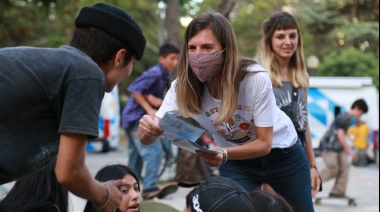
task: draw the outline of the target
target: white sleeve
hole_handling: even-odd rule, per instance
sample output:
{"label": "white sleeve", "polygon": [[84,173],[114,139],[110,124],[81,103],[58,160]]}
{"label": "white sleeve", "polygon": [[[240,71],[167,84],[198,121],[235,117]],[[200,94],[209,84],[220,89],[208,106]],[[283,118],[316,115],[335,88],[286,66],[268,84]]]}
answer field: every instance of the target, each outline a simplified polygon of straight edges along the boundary
{"label": "white sleeve", "polygon": [[253,100],[253,108],[254,106],[253,118],[255,121],[255,126],[262,127],[269,127],[274,126],[275,121],[277,117],[277,108],[275,99],[272,88],[272,84],[269,76],[267,72],[262,72],[255,74],[253,82],[254,90],[257,92]]}
{"label": "white sleeve", "polygon": [[171,86],[169,90],[167,92],[164,98],[163,102],[161,106],[155,115],[160,118],[161,118],[166,114],[164,113],[168,112],[171,114],[178,116],[179,114],[179,113],[176,101],[176,95],[175,88],[177,81],[178,80],[174,80],[171,84]]}

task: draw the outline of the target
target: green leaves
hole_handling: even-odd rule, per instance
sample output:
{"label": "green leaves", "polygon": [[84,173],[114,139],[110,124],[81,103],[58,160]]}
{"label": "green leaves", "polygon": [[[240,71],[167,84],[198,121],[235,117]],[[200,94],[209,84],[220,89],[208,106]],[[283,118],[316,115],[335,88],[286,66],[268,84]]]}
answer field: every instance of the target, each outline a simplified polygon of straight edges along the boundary
{"label": "green leaves", "polygon": [[353,47],[349,47],[341,51],[342,52],[333,51],[325,56],[322,62],[319,66],[316,72],[316,76],[368,76],[372,77],[373,81],[377,88],[379,88],[379,73],[378,75],[379,68],[379,64],[377,60],[372,53],[365,53]]}

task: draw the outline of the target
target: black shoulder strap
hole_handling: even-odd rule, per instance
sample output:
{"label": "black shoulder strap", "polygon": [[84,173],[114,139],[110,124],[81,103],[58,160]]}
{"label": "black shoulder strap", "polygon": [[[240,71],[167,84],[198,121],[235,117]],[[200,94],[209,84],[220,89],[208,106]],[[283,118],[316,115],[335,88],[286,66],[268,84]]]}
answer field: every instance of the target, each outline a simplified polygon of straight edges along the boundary
{"label": "black shoulder strap", "polygon": [[293,98],[292,99],[294,103],[297,103],[298,99],[298,95],[297,88],[296,89],[293,85],[292,88],[292,92]]}

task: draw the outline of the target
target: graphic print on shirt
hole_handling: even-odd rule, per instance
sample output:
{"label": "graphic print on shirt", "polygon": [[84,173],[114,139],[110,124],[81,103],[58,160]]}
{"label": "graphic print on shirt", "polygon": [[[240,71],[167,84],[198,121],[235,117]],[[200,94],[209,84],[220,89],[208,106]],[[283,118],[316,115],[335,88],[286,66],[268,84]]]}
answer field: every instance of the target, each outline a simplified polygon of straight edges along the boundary
{"label": "graphic print on shirt", "polygon": [[[288,105],[292,103],[292,92],[291,90],[287,90],[283,92],[274,89],[274,91],[276,98],[276,103],[277,107],[281,109],[283,107]],[[300,116],[296,116],[298,117],[298,120],[297,121],[300,127],[300,129],[302,129],[306,128],[307,117],[307,113],[305,99],[303,98],[298,98],[298,109],[299,109],[301,113]],[[301,97],[301,95],[298,96]]]}
{"label": "graphic print on shirt", "polygon": [[[254,125],[254,121],[252,118],[252,106],[244,106],[238,105],[237,109],[234,114],[231,118],[229,118],[227,122],[223,122],[219,124],[213,124],[216,131],[226,139],[226,141],[233,142],[237,144],[241,144],[254,139],[255,137]],[[217,109],[213,108],[204,114],[210,118],[212,123],[214,123],[217,117]],[[247,117],[251,117],[249,121]]]}

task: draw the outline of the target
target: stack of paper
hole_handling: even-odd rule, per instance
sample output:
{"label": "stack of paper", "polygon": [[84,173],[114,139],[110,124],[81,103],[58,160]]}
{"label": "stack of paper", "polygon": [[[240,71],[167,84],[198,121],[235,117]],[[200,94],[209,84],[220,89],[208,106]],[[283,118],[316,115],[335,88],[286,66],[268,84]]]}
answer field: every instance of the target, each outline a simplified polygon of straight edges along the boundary
{"label": "stack of paper", "polygon": [[196,153],[196,151],[202,151],[211,154],[217,154],[220,152],[209,150],[203,147],[196,143],[197,139],[206,131],[204,129],[198,128],[182,120],[171,114],[166,113],[159,123],[160,127],[165,131],[163,135],[171,140],[172,144],[177,146],[183,149],[191,152]]}

